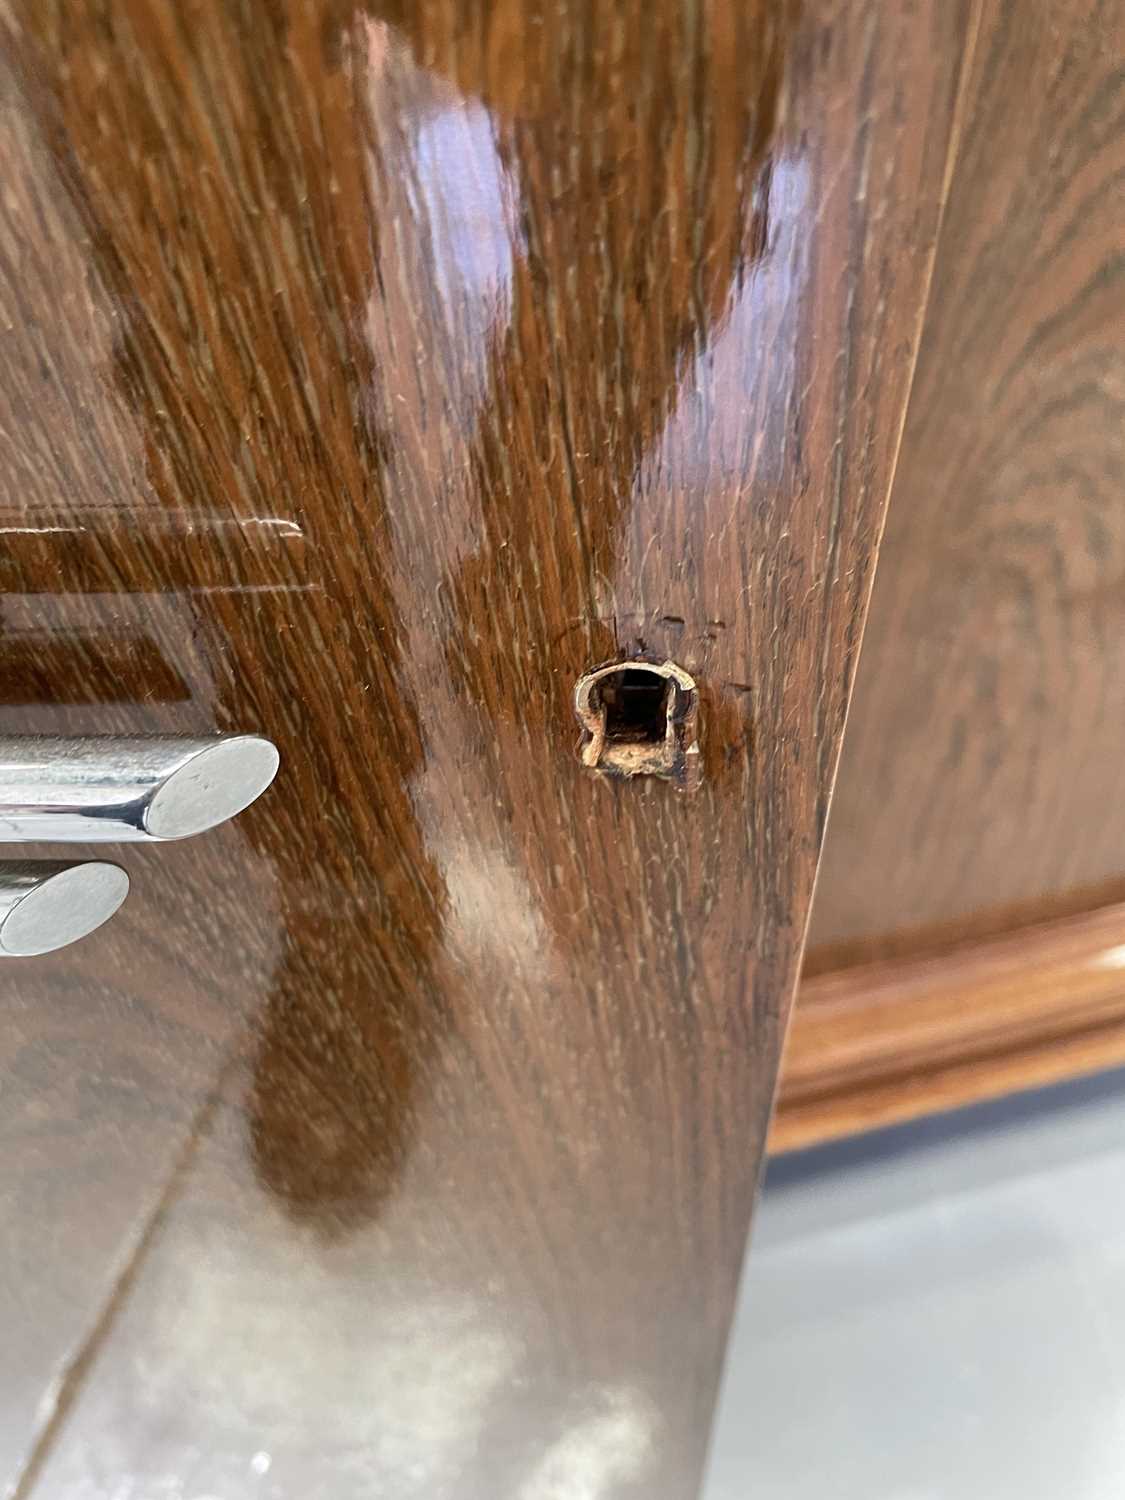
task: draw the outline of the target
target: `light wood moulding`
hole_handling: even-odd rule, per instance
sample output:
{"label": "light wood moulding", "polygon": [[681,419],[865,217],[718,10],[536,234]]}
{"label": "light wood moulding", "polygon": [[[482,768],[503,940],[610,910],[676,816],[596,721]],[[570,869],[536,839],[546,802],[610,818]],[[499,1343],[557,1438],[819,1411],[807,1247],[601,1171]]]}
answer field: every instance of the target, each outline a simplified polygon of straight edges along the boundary
{"label": "light wood moulding", "polygon": [[779,1104],[770,1140],[773,1152],[783,1152],[1125,1063],[1125,903],[919,957],[875,963],[811,978],[801,987],[784,1060]]}

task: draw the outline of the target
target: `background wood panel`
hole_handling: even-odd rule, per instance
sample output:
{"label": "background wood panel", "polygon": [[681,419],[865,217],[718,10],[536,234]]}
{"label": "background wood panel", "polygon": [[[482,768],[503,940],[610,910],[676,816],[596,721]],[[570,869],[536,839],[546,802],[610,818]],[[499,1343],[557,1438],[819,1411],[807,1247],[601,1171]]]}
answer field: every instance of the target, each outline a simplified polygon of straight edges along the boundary
{"label": "background wood panel", "polygon": [[[182,849],[136,852],[137,904],[80,950],[0,978],[26,1087],[0,1106],[6,1191],[47,1206],[14,1222],[22,1279],[11,1315],[34,1359],[11,1375],[28,1437],[8,1450],[18,1494],[286,1494],[690,1496],[698,1477],[925,296],[969,20],[967,5],[528,4],[372,6],[254,0],[12,2],[5,15],[5,125],[21,154],[0,237],[13,358],[2,374],[8,588],[55,611],[58,684],[2,711],[6,725],[257,728],[279,741],[284,767],[271,793],[231,829]],[[671,654],[701,682],[704,780],[691,798],[657,782],[609,784],[579,767],[570,697],[577,675],[619,650]],[[101,1237],[86,1235],[88,1162],[101,1130],[114,1141]],[[33,1064],[70,1038],[87,1082],[81,1110]],[[36,1309],[63,1277],[65,1305],[40,1328]]]}
{"label": "background wood panel", "polygon": [[1125,896],[1125,309],[1125,7],[1120,0],[987,1],[965,113],[965,129],[938,252],[933,290],[823,863],[810,938],[810,973],[967,934],[984,935],[1055,912],[1077,911]]}

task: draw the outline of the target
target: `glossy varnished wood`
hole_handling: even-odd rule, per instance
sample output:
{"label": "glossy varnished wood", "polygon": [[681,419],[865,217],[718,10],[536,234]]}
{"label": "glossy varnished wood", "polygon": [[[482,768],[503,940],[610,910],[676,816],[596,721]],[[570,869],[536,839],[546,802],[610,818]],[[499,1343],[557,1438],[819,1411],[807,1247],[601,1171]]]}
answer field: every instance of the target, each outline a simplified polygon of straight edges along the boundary
{"label": "glossy varnished wood", "polygon": [[810,934],[810,966],[815,972],[969,933],[986,933],[1125,897],[1125,806],[1122,749],[1125,712],[1125,255],[1124,4],[1119,0],[1067,0],[1066,4],[986,2],[922,347]]}
{"label": "glossy varnished wood", "polygon": [[805,980],[788,1037],[778,1106],[769,1141],[774,1151],[794,1149],[1125,1063],[1125,908],[1117,905],[908,958],[887,960]]}
{"label": "glossy varnished wood", "polygon": [[[829,4],[424,4],[10,0],[4,11],[6,182],[3,203],[5,637],[25,662],[30,637],[54,643],[26,698],[0,713],[19,730],[262,729],[280,744],[284,770],[270,793],[233,826],[186,846],[129,853],[137,895],[121,918],[77,950],[1,976],[13,1090],[1,1102],[3,1191],[18,1209],[9,1326],[20,1343],[3,1458],[20,1494],[178,1493],[426,1496],[689,1496],[698,1476],[925,296],[970,16],[962,5]],[[620,651],[675,658],[699,683],[703,777],[694,794],[656,780],[610,783],[580,766],[571,692],[579,675]]]}

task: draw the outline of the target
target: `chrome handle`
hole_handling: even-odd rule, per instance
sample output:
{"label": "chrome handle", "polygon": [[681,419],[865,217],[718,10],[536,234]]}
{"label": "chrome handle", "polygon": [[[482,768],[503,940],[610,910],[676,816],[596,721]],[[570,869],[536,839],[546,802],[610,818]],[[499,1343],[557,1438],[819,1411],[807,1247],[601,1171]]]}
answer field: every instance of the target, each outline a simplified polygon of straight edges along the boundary
{"label": "chrome handle", "polygon": [[122,903],[129,889],[129,877],[121,867],[105,862],[14,861],[0,865],[0,957],[20,957],[44,954],[81,939],[109,919]]}
{"label": "chrome handle", "polygon": [[0,842],[84,842],[163,841],[185,838],[217,826],[241,812],[269,786],[279,765],[278,751],[268,739],[254,734],[196,738],[160,736],[128,738],[96,737],[77,739],[17,737],[0,738]]}

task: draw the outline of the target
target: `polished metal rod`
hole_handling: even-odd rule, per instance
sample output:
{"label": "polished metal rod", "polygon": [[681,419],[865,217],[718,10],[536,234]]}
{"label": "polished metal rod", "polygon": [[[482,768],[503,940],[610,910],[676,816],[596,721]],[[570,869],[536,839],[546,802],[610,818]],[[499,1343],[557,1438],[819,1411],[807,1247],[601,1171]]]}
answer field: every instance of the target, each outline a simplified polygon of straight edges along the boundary
{"label": "polished metal rod", "polygon": [[0,842],[99,842],[175,840],[203,832],[237,815],[267,788],[278,769],[278,751],[269,740],[254,734],[192,738],[172,737],[0,738]]}
{"label": "polished metal rod", "polygon": [[42,955],[76,941],[98,928],[116,912],[129,890],[129,878],[123,869],[108,862],[0,861],[0,958]]}

